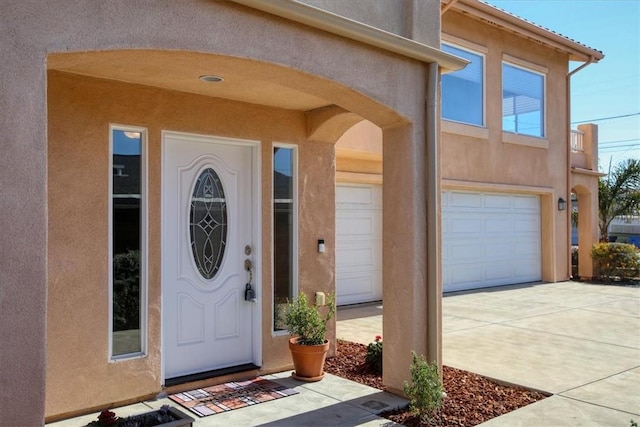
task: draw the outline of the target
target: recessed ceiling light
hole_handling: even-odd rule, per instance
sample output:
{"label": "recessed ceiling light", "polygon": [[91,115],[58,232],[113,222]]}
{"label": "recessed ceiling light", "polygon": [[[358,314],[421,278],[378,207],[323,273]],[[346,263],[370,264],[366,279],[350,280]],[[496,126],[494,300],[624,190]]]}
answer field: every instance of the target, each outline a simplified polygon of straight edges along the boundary
{"label": "recessed ceiling light", "polygon": [[198,78],[201,80],[207,82],[221,82],[225,80],[221,77],[213,75],[203,75]]}

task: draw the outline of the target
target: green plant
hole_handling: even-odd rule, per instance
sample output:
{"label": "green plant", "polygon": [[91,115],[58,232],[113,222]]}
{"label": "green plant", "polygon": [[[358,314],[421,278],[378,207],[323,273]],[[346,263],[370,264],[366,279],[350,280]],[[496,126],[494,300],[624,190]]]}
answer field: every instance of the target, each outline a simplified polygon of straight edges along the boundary
{"label": "green plant", "polygon": [[638,427],[638,423],[632,419],[631,421],[630,419],[630,427]]}
{"label": "green plant", "polygon": [[420,418],[421,422],[431,423],[434,419],[435,412],[441,407],[444,391],[437,364],[434,362],[428,363],[423,355],[418,355],[412,351],[412,363],[410,368],[411,376],[411,385],[405,381],[403,391],[410,398],[409,408],[412,413]]}
{"label": "green plant", "polygon": [[373,371],[380,375],[382,374],[382,353],[383,349],[382,336],[376,334],[375,341],[372,343],[368,344],[365,359],[366,362]]}
{"label": "green plant", "polygon": [[640,209],[640,160],[630,158],[619,164],[605,177],[599,179],[598,198],[598,223],[600,231],[600,242],[608,242],[608,228],[613,219],[620,216],[637,214]]}
{"label": "green plant", "polygon": [[[326,307],[318,307],[310,304],[305,294],[301,293],[298,297],[288,304],[285,319],[287,325],[290,333],[299,337],[298,343],[302,345],[323,345],[326,339],[327,324],[334,315],[336,309],[334,295],[328,295],[328,299]],[[323,316],[320,312],[321,309],[327,311]]]}
{"label": "green plant", "polygon": [[597,277],[603,280],[608,281],[614,278],[626,279],[640,276],[640,250],[636,249],[633,245],[621,243],[596,243],[591,250],[591,255],[594,262],[594,272]]}

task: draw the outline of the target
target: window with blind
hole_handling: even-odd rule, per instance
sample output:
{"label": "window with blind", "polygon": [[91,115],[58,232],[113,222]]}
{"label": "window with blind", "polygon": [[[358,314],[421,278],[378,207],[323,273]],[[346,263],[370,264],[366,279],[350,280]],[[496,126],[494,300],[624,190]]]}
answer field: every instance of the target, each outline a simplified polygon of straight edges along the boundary
{"label": "window with blind", "polygon": [[502,71],[502,124],[503,131],[537,137],[545,137],[545,75],[518,66],[503,62]]}
{"label": "window with blind", "polygon": [[442,43],[442,50],[471,61],[466,67],[461,70],[442,75],[442,119],[479,126],[484,126],[484,55],[459,47]]}

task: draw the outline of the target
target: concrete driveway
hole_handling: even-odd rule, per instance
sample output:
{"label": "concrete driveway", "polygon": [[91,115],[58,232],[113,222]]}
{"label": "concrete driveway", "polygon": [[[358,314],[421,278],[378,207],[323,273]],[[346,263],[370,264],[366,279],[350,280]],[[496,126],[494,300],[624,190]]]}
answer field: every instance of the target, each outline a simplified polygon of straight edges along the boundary
{"label": "concrete driveway", "polygon": [[[501,287],[446,295],[443,300],[443,359],[445,364],[507,382],[552,393],[551,397],[487,422],[482,426],[629,426],[631,418],[640,422],[640,288],[562,282],[553,284],[536,284]],[[358,317],[352,309],[338,310],[338,337],[365,343],[381,331],[381,310],[379,306],[369,306],[367,318]],[[365,324],[367,329],[356,332],[356,328]]]}

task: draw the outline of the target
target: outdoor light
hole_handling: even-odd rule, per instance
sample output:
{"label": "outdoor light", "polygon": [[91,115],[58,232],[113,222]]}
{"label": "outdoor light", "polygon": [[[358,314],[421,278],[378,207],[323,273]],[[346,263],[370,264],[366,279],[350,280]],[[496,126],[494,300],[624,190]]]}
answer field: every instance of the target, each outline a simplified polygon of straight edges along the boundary
{"label": "outdoor light", "polygon": [[566,208],[566,202],[561,196],[558,200],[558,210],[560,211],[564,211]]}

